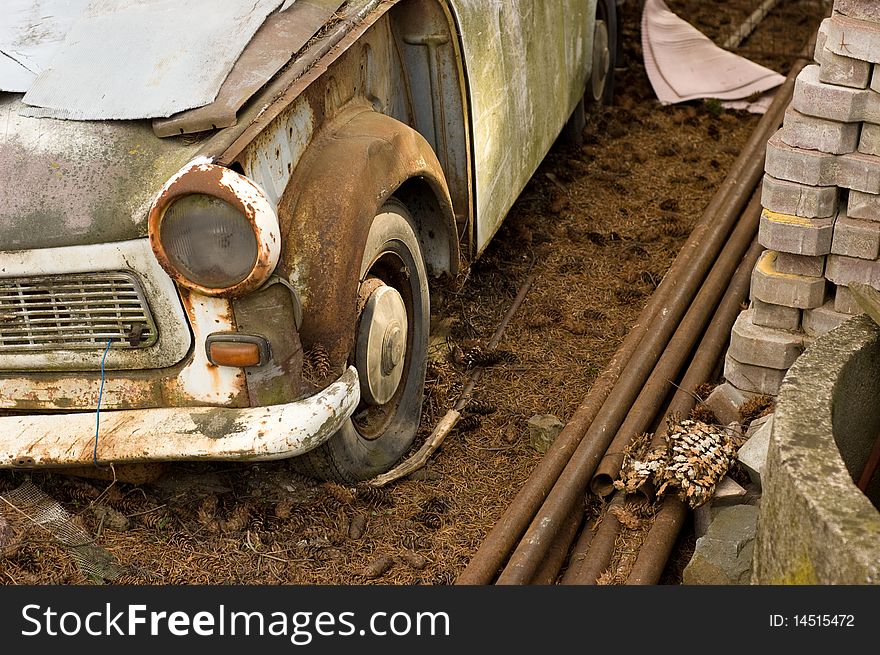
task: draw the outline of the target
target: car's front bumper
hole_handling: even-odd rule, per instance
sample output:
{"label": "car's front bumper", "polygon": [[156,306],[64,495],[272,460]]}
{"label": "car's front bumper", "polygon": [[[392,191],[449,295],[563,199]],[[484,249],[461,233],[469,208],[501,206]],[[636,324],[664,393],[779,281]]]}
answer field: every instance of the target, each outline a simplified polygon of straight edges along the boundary
{"label": "car's front bumper", "polygon": [[120,410],[102,412],[0,416],[0,468],[20,468],[85,466],[93,464],[118,464],[196,460],[230,460],[253,461],[279,459],[297,456],[315,448],[331,437],[352,414],[360,399],[359,379],[355,367],[349,367],[336,381],[316,395],[286,404],[246,408],[209,407]]}

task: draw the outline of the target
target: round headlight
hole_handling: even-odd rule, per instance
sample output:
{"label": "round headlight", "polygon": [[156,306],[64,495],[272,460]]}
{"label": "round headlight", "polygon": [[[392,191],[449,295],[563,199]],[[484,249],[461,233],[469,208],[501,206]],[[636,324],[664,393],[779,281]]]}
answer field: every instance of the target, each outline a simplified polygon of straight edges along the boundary
{"label": "round headlight", "polygon": [[166,272],[180,285],[207,296],[237,297],[256,290],[269,279],[279,260],[281,247],[280,225],[274,208],[258,185],[243,175],[226,167],[212,164],[209,160],[198,158],[184,167],[165,184],[150,208],[148,219],[149,238],[157,260]]}
{"label": "round headlight", "polygon": [[248,218],[222,199],[204,194],[191,194],[177,199],[166,209],[160,228],[159,239],[170,262],[183,276],[203,287],[216,288],[231,287],[245,280],[254,268],[258,253],[258,243]]}

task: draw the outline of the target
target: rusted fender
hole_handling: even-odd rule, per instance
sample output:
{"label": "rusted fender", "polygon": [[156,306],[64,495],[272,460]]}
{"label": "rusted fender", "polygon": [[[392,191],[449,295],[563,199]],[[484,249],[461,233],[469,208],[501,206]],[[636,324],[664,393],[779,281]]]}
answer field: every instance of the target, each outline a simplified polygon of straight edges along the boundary
{"label": "rusted fender", "polygon": [[456,272],[459,259],[459,249],[451,200],[440,163],[427,141],[416,131],[391,117],[375,112],[370,105],[360,104],[345,110],[317,135],[298,165],[280,201],[278,211],[282,232],[281,267],[301,294],[304,318],[301,333],[304,347],[322,343],[336,372],[344,366],[353,343],[359,270],[369,226],[378,209],[406,183],[414,180],[424,188],[419,195],[420,208],[411,208],[428,266],[436,271]]}
{"label": "rusted fender", "polygon": [[220,407],[179,408],[109,411],[100,415],[97,447],[95,451],[96,414],[86,413],[0,417],[0,468],[19,468],[81,466],[93,464],[95,452],[98,464],[135,463],[192,460],[272,460],[300,455],[316,447],[331,437],[350,416],[360,400],[358,373],[350,366],[339,379],[316,395],[291,403],[243,409]]}

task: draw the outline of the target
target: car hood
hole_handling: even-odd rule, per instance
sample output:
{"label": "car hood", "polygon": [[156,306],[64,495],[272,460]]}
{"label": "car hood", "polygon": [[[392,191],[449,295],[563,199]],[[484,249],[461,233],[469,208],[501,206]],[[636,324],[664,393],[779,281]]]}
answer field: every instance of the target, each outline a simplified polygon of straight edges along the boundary
{"label": "car hood", "polygon": [[71,121],[20,116],[19,111],[23,106],[20,94],[0,93],[0,251],[43,248],[119,241],[146,236],[148,207],[167,179],[197,154],[201,144],[183,137],[160,139],[153,133],[150,121]]}

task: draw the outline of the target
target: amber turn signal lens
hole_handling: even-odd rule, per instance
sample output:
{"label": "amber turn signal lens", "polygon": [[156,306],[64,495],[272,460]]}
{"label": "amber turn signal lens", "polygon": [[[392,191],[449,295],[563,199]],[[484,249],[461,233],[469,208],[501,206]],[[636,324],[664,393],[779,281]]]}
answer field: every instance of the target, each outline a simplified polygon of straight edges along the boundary
{"label": "amber turn signal lens", "polygon": [[209,344],[208,356],[210,361],[219,366],[242,367],[258,366],[261,362],[261,350],[256,343],[243,343],[215,341]]}

